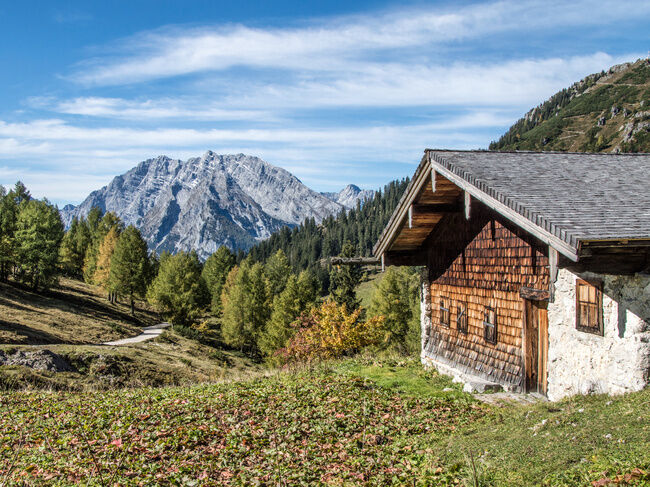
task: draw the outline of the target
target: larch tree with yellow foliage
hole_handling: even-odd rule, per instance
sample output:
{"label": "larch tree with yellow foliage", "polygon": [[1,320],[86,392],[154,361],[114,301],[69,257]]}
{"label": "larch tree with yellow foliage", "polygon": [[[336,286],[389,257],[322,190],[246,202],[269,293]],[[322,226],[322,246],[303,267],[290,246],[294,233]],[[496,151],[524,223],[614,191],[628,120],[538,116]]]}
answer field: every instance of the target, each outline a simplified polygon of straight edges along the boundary
{"label": "larch tree with yellow foliage", "polygon": [[118,226],[112,226],[106,235],[99,248],[95,273],[93,277],[94,282],[108,292],[108,300],[113,304],[117,299],[117,294],[110,284],[110,276],[111,260],[118,241],[120,232]]}

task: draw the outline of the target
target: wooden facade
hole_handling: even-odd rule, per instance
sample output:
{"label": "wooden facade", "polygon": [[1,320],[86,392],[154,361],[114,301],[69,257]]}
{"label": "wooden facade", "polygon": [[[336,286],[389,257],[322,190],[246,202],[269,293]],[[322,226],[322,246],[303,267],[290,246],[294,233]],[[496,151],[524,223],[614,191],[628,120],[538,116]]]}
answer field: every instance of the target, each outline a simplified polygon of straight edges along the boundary
{"label": "wooden facade", "polygon": [[[527,303],[538,303],[539,299],[525,299],[521,294],[522,287],[542,294],[548,290],[549,278],[547,250],[523,231],[509,224],[491,211],[474,202],[469,220],[462,214],[447,215],[439,228],[424,245],[429,251],[427,266],[430,284],[431,318],[430,330],[425,330],[425,353],[436,359],[492,381],[507,385],[514,389],[523,390],[529,381],[528,390],[537,389],[537,372],[532,379],[526,380],[526,373],[535,372],[532,366],[525,367],[524,324]],[[529,353],[536,353],[539,347],[529,348]],[[445,320],[445,309],[449,309],[449,319]]]}

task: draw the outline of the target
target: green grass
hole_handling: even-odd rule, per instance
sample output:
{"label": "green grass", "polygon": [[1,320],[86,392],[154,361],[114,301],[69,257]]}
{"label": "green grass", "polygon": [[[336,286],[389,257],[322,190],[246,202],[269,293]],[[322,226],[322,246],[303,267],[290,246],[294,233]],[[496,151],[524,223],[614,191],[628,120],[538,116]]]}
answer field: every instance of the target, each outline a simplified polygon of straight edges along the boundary
{"label": "green grass", "polygon": [[356,293],[357,297],[361,302],[361,306],[366,309],[369,309],[375,289],[376,285],[380,282],[384,275],[383,273],[377,273],[370,275],[357,286]]}
{"label": "green grass", "polygon": [[0,396],[0,480],[5,476],[11,485],[25,484],[142,485],[505,485],[587,485],[605,478],[634,480],[635,485],[650,485],[650,390],[612,398],[605,396],[578,397],[558,403],[541,403],[530,407],[506,403],[492,407],[479,402],[440,375],[422,370],[417,361],[397,357],[378,360],[360,357],[300,371],[278,371],[266,377],[212,385],[75,393],[12,392]]}

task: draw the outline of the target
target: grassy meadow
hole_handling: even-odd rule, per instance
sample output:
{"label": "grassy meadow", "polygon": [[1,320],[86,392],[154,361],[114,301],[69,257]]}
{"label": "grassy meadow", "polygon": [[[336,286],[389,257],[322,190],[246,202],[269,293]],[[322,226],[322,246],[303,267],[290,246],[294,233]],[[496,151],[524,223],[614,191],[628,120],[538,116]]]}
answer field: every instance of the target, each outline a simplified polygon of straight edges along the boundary
{"label": "grassy meadow", "polygon": [[578,397],[558,403],[488,405],[463,392],[448,379],[430,371],[424,371],[415,360],[358,358],[325,364],[311,369],[277,371],[267,376],[216,384],[181,387],[123,389],[105,392],[8,392],[0,397],[0,477],[8,485],[402,485],[617,485],[650,483],[650,391],[615,397],[600,396]]}

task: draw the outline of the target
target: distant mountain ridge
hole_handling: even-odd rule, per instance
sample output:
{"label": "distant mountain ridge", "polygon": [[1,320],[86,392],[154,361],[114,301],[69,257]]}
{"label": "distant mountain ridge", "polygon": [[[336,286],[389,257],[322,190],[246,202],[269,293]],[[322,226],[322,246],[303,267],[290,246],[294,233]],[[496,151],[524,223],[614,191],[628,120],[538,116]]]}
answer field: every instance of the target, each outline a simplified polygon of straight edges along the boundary
{"label": "distant mountain ridge", "polygon": [[[132,224],[139,228],[151,249],[158,252],[167,251],[196,250],[203,259],[223,245],[236,250],[248,248],[285,226],[295,226],[312,217],[318,223],[328,216],[340,212],[345,205],[337,200],[348,202],[354,191],[335,193],[342,198],[333,199],[310,189],[288,171],[270,164],[257,157],[242,154],[220,155],[208,150],[203,156],[183,161],[162,156],[144,161],[124,174],[116,177],[107,186],[92,192],[77,208],[68,205],[60,211],[65,224],[69,225],[74,217],[86,216],[94,206],[116,213],[127,225]],[[360,190],[357,194],[362,198],[365,194]]]}
{"label": "distant mountain ridge", "polygon": [[322,195],[335,202],[345,207],[350,209],[356,206],[357,201],[363,202],[374,196],[375,191],[369,190],[363,190],[354,184],[350,184],[338,192],[321,192]]}
{"label": "distant mountain ridge", "polygon": [[644,59],[633,62],[614,66],[607,71],[590,75],[554,95],[545,102],[534,108],[518,121],[497,141],[490,144],[490,150],[543,150],[589,152],[650,152],[650,59]]}

